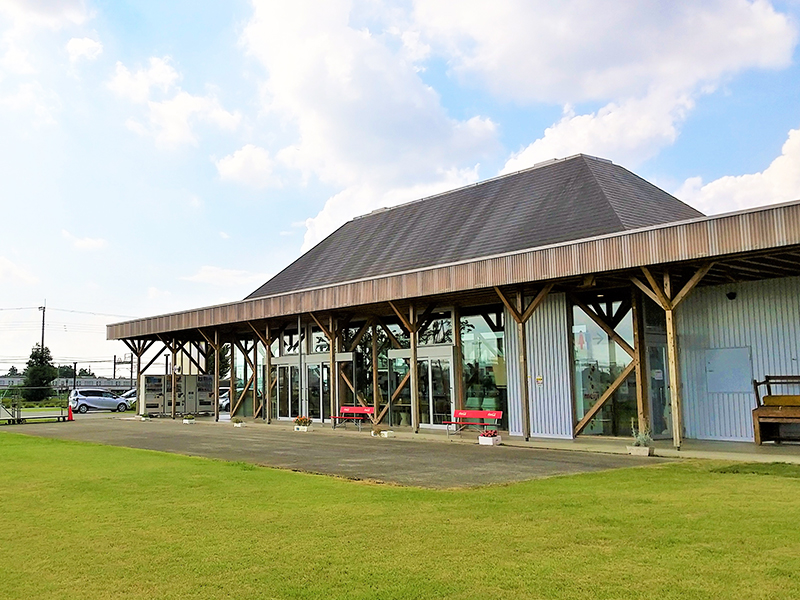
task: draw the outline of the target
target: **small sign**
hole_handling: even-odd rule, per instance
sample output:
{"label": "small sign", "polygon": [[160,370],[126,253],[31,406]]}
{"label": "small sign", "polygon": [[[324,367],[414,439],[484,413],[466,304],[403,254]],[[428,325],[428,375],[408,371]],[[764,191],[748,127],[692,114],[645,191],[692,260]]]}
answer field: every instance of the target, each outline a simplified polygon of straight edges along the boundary
{"label": "small sign", "polygon": [[540,386],[543,385],[543,376],[539,375],[541,376],[536,376],[535,380],[536,384]]}
{"label": "small sign", "polygon": [[654,380],[659,381],[663,381],[664,377],[664,375],[663,370],[659,369],[656,369],[651,371],[651,378]]}

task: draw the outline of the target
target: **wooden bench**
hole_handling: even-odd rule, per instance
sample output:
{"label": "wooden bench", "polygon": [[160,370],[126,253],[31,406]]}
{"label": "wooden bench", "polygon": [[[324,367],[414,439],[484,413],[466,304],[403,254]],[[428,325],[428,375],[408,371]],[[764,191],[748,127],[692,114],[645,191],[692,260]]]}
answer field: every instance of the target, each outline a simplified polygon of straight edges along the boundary
{"label": "wooden bench", "polygon": [[454,426],[454,433],[458,433],[471,426],[497,427],[502,418],[503,412],[494,410],[479,410],[462,409],[454,411],[454,420],[442,422],[447,426],[447,435],[450,436],[450,425]]}
{"label": "wooden bench", "polygon": [[375,413],[374,407],[356,406],[342,406],[340,409],[340,415],[336,415],[332,416],[333,429],[335,429],[339,420],[344,421],[345,426],[348,421],[353,421],[357,423],[359,432],[361,430],[362,422],[365,417],[369,417]]}
{"label": "wooden bench", "polygon": [[[783,440],[800,440],[799,436],[782,435],[781,425],[792,424],[800,425],[800,394],[773,394],[772,386],[800,386],[800,375],[793,375],[789,376],[766,376],[763,381],[753,381],[757,407],[752,411],[753,419],[755,443],[761,445],[763,441],[772,441],[779,443]],[[766,388],[766,394],[762,397],[759,390],[762,386]]]}

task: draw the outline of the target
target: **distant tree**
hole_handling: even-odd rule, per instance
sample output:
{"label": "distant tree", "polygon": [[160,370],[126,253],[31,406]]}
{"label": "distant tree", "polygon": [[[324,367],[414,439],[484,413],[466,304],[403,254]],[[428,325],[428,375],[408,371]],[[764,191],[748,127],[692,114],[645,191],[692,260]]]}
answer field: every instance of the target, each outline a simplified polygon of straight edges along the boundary
{"label": "distant tree", "polygon": [[44,400],[54,394],[50,384],[58,374],[58,370],[52,363],[52,357],[50,351],[47,347],[42,348],[38,343],[33,348],[25,370],[24,377],[22,395],[25,400],[34,402]]}
{"label": "distant tree", "polygon": [[91,370],[90,368],[80,368],[78,372],[78,377],[95,378],[97,377]]}
{"label": "distant tree", "polygon": [[57,367],[58,369],[58,378],[68,378],[70,379],[74,377],[75,373],[74,367],[71,365],[61,365]]}
{"label": "distant tree", "polygon": [[[230,345],[223,345],[220,350],[220,379],[226,379],[229,375],[231,362],[230,359]],[[212,351],[208,357],[206,368],[206,371],[209,375],[214,373],[215,356]]]}
{"label": "distant tree", "polygon": [[7,373],[4,377],[18,377],[20,374],[18,370],[15,366],[11,366]]}

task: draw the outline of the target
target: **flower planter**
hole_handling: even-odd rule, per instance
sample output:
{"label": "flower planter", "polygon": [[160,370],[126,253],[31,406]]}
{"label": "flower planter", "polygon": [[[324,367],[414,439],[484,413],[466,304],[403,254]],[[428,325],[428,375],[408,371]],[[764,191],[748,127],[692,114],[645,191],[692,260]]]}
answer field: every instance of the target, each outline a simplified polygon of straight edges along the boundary
{"label": "flower planter", "polygon": [[184,424],[193,424],[195,423],[195,419],[190,419],[184,418],[183,421]]}
{"label": "flower planter", "polygon": [[387,431],[382,431],[380,432],[380,436],[384,438],[392,438],[396,436],[392,430],[385,430]]}
{"label": "flower planter", "polygon": [[299,432],[309,432],[313,430],[311,425],[306,425],[308,426],[302,425],[295,425],[294,427],[294,431]]}
{"label": "flower planter", "polygon": [[234,423],[233,426],[239,428],[244,427],[245,424],[240,422],[241,423]]}
{"label": "flower planter", "polygon": [[479,436],[478,439],[479,445],[493,446],[500,445],[501,441],[501,436],[489,437],[483,436]]}
{"label": "flower planter", "polygon": [[627,446],[627,449],[630,455],[635,456],[653,456],[653,448],[648,446]]}

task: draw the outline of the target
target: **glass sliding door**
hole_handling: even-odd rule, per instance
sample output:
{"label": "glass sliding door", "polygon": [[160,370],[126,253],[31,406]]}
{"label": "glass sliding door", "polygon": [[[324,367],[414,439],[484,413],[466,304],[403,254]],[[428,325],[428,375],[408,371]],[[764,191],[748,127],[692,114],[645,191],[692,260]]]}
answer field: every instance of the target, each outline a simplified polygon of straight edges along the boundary
{"label": "glass sliding door", "polygon": [[321,400],[322,396],[321,383],[321,368],[320,364],[309,364],[307,367],[307,378],[308,416],[315,420],[321,420]]}
{"label": "glass sliding door", "polygon": [[451,420],[453,412],[452,373],[450,358],[432,357],[418,360],[419,388],[419,411],[420,425],[430,427],[444,427],[443,422]]}
{"label": "glass sliding door", "polygon": [[278,366],[277,401],[278,407],[277,416],[280,418],[290,418],[289,405],[290,388],[289,381],[289,366]]}

